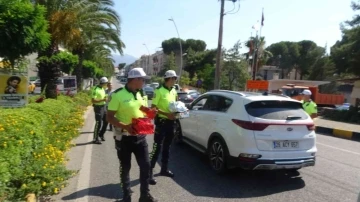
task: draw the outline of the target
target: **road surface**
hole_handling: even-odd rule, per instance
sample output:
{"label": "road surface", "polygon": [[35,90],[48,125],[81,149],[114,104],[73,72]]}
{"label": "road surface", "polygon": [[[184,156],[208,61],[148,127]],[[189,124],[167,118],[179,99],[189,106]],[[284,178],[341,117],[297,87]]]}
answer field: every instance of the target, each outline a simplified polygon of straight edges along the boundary
{"label": "road surface", "polygon": [[[279,171],[274,172],[264,171],[259,172],[235,170],[223,176],[218,176],[212,172],[204,156],[188,146],[172,146],[170,168],[175,174],[175,178],[157,177],[158,184],[150,187],[152,195],[163,202],[238,202],[247,201],[256,202],[283,201],[302,202],[306,201],[317,202],[354,202],[359,201],[360,183],[360,143],[352,141],[326,136],[319,134],[317,138],[318,153],[316,166],[301,169],[297,175]],[[81,135],[76,141],[77,146],[73,148],[69,154],[70,161],[68,167],[71,169],[80,170],[79,174],[69,181],[69,186],[62,190],[59,195],[52,197],[53,201],[72,201],[97,202],[118,201],[122,197],[119,181],[119,165],[116,155],[111,131],[106,133],[106,142],[100,146],[91,144],[94,121],[93,112],[88,113],[88,118]],[[139,197],[139,169],[133,156],[131,175],[131,182],[134,192],[132,201],[137,201]],[[148,139],[150,152],[152,144],[152,135]],[[155,174],[161,170],[158,164],[155,169]],[[115,79],[114,86],[120,87]]]}

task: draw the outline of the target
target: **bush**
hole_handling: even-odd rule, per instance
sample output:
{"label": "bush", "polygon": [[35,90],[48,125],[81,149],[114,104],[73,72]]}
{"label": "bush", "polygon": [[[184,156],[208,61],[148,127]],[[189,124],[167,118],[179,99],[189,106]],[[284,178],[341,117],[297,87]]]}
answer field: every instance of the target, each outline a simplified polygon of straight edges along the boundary
{"label": "bush", "polygon": [[86,92],[84,93],[79,93],[73,97],[61,95],[57,100],[51,99],[47,99],[40,103],[34,103],[32,97],[29,104],[26,108],[8,109],[0,109],[0,200],[21,201],[28,193],[34,193],[38,195],[49,195],[58,193],[59,190],[64,187],[66,181],[74,172],[67,170],[65,165],[66,161],[65,156],[65,152],[71,148],[71,141],[80,134],[78,129],[83,125],[83,113],[90,102],[90,98]]}
{"label": "bush", "polygon": [[358,109],[354,107],[350,107],[350,109],[348,110],[341,110],[325,109],[322,115],[325,118],[335,121],[348,122],[353,123],[360,124],[360,116],[359,109]]}

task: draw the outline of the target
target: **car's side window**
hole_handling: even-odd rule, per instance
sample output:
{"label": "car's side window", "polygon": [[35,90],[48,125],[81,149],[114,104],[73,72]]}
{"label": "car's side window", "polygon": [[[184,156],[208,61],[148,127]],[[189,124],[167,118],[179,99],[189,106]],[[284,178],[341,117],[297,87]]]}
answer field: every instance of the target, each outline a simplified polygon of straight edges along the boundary
{"label": "car's side window", "polygon": [[222,112],[226,112],[231,105],[233,101],[231,99],[224,97],[216,95],[210,95],[208,99],[203,108],[205,110],[215,111]]}
{"label": "car's side window", "polygon": [[229,109],[233,102],[234,101],[230,99],[225,97],[221,97],[223,98],[223,101],[221,102],[219,107],[220,111],[225,112]]}
{"label": "car's side window", "polygon": [[191,109],[194,110],[203,110],[204,105],[205,107],[205,103],[206,103],[208,98],[206,97],[204,97],[194,103],[191,104]]}

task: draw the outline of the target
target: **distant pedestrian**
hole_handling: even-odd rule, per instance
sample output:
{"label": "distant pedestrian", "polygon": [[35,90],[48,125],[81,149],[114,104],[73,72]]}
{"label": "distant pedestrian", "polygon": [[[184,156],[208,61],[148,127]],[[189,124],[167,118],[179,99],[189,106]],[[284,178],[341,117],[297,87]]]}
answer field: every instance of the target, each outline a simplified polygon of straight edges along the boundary
{"label": "distant pedestrian", "polygon": [[94,87],[92,91],[92,101],[94,109],[95,117],[95,125],[94,132],[93,143],[97,144],[101,144],[101,143],[99,139],[100,137],[102,141],[105,141],[104,136],[105,131],[106,133],[106,125],[104,128],[104,122],[106,122],[105,110],[105,106],[107,99],[107,95],[105,91],[105,87],[106,88],[108,84],[108,80],[105,76],[100,79],[100,84]]}
{"label": "distant pedestrian", "polygon": [[303,108],[309,115],[312,119],[316,118],[318,112],[316,103],[313,101],[311,99],[312,92],[311,91],[306,89],[301,94],[303,95],[303,99],[301,100]]}

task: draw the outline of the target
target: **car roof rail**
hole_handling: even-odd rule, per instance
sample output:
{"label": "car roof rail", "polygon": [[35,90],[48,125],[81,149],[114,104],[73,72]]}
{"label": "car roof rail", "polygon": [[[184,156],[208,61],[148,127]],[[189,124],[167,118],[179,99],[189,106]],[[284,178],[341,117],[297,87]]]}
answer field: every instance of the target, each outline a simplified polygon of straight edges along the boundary
{"label": "car roof rail", "polygon": [[229,93],[237,95],[246,96],[244,93],[234,91],[226,90],[212,90],[208,92],[222,92]]}
{"label": "car roof rail", "polygon": [[265,92],[261,94],[267,96],[265,95],[269,95],[278,96],[287,98],[291,98],[290,97],[282,94],[271,93]]}

